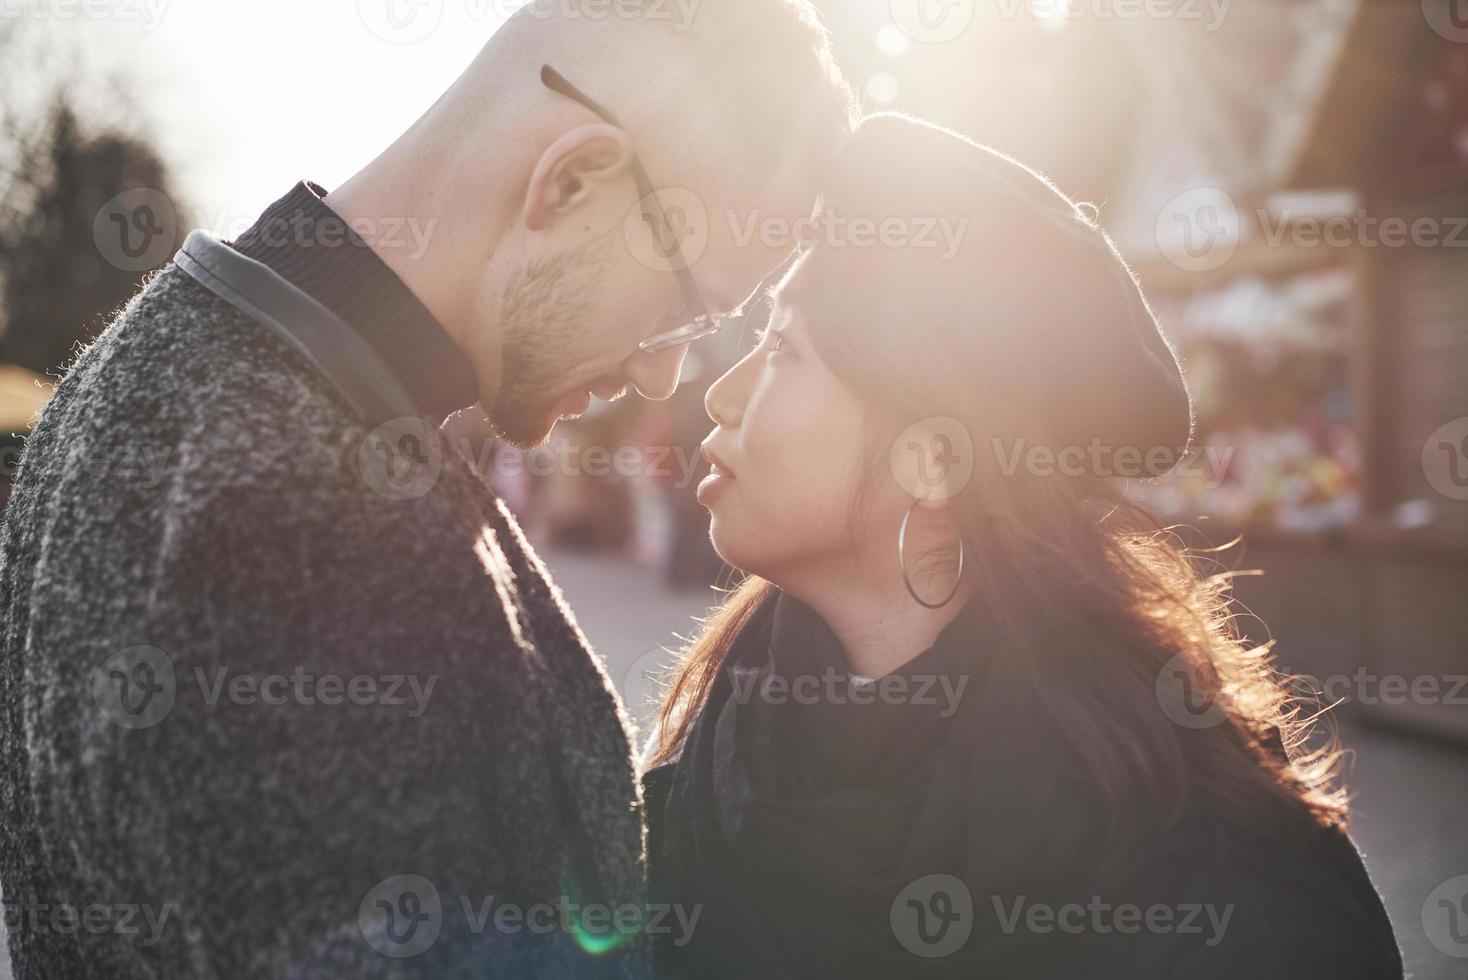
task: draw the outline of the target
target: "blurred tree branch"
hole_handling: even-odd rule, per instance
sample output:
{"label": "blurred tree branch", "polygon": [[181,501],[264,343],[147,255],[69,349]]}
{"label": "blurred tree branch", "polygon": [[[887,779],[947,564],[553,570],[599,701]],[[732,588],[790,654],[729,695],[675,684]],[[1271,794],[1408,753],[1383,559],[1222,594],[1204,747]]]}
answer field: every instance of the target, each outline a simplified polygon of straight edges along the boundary
{"label": "blurred tree branch", "polygon": [[[58,373],[104,325],[109,315],[135,292],[143,273],[122,266],[102,248],[93,230],[99,215],[123,190],[146,189],[172,201],[170,172],[149,139],[115,120],[125,114],[93,111],[91,115],[108,119],[104,125],[93,125],[74,94],[73,73],[57,68],[68,60],[53,41],[22,19],[0,20],[0,358],[41,372]],[[176,242],[186,230],[170,224],[166,231]]]}

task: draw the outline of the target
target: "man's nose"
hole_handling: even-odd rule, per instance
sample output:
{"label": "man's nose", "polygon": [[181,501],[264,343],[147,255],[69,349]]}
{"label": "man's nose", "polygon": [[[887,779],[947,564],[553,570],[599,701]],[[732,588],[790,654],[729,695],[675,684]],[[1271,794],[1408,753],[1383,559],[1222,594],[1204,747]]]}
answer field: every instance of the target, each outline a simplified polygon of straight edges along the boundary
{"label": "man's nose", "polygon": [[745,406],[750,395],[750,385],[753,374],[752,354],[742,359],[711,385],[705,396],[705,409],[710,419],[718,425],[728,428],[735,428],[740,424]]}
{"label": "man's nose", "polygon": [[651,401],[662,401],[667,399],[676,391],[687,352],[687,344],[673,349],[652,354],[641,352],[635,354],[625,363],[625,375],[641,396]]}

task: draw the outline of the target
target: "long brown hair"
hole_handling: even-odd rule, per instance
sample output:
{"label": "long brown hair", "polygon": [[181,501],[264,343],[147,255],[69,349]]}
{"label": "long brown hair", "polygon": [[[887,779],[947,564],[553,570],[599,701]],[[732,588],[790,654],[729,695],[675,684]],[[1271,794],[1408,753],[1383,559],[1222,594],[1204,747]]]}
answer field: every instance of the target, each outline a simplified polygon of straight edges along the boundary
{"label": "long brown hair", "polygon": [[[970,611],[1001,628],[1010,642],[988,679],[1059,731],[1108,808],[1113,833],[1135,833],[1180,815],[1195,785],[1218,803],[1222,817],[1267,834],[1284,813],[1325,825],[1344,823],[1346,807],[1335,779],[1340,754],[1332,739],[1315,738],[1313,705],[1296,698],[1270,664],[1269,645],[1252,645],[1240,634],[1229,572],[1210,554],[1193,551],[1127,496],[1126,484],[1092,467],[1081,473],[1003,466],[1000,445],[1071,445],[1120,416],[1096,399],[1131,397],[1110,378],[1046,385],[1054,354],[1025,347],[1064,318],[1084,317],[1084,328],[1130,330],[1140,315],[1153,324],[1135,279],[1092,212],[1068,200],[1050,182],[1005,156],[905,118],[879,117],[865,121],[828,191],[825,206],[880,218],[946,210],[973,218],[961,254],[947,259],[900,250],[845,250],[816,245],[781,289],[799,301],[820,359],[868,406],[869,484],[883,476],[892,439],[917,418],[950,417],[995,445],[991,455],[977,438],[972,478],[950,503],[975,589]],[[710,617],[673,672],[657,720],[656,766],[677,759],[736,635],[776,587],[748,577]],[[1159,700],[1159,677],[1181,664],[1220,712],[1215,724],[1190,728],[1172,719]],[[1124,430],[1133,445],[1164,449],[1170,464],[1191,432],[1186,404],[1180,419],[1162,423],[1127,416]],[[1022,372],[1034,360],[1038,381]]]}

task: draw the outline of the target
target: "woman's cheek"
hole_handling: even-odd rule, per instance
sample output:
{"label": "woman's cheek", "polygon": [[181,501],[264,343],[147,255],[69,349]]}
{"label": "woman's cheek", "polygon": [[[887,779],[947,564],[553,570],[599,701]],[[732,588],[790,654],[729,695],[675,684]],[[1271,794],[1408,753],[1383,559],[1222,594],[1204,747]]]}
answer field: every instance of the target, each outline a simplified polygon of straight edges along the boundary
{"label": "woman's cheek", "polygon": [[848,478],[853,464],[842,426],[829,419],[826,424],[816,424],[816,415],[806,415],[804,425],[788,427],[782,436],[781,479],[778,485],[784,488],[786,516],[781,522],[792,541],[799,541],[805,550],[812,553],[828,551],[844,540],[847,516],[855,490]]}

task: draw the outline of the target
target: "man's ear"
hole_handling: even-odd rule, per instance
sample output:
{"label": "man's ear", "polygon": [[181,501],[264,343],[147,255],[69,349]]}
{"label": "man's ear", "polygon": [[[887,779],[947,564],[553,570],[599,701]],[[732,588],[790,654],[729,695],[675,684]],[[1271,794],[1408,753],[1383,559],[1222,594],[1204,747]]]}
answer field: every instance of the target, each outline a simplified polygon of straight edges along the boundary
{"label": "man's ear", "polygon": [[556,217],[581,207],[597,189],[624,179],[631,167],[633,152],[630,140],[622,129],[606,124],[588,124],[569,131],[556,140],[539,158],[531,175],[524,206],[523,217],[526,227],[533,231],[541,231]]}

